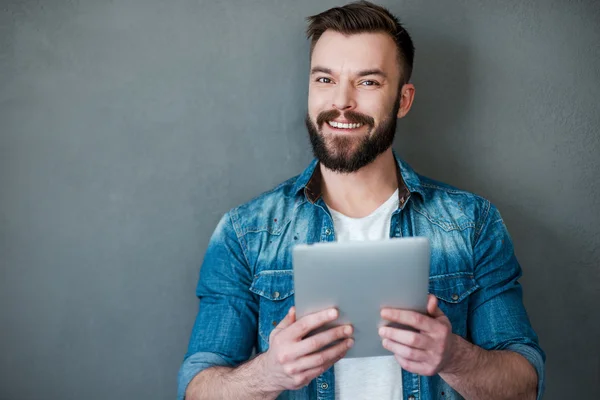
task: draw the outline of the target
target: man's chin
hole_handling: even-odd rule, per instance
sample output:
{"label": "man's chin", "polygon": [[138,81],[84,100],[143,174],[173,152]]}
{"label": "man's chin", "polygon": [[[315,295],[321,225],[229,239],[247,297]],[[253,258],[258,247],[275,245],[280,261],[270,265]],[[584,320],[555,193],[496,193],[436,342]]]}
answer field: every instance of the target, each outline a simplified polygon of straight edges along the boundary
{"label": "man's chin", "polygon": [[328,169],[336,172],[345,173],[350,173],[356,171],[356,156],[355,152],[328,152],[327,156],[319,159],[322,165]]}
{"label": "man's chin", "polygon": [[367,138],[368,137],[356,137],[333,134],[322,137],[326,145],[328,153],[334,155],[340,154],[341,155],[348,155],[353,154],[360,150],[361,147]]}
{"label": "man's chin", "polygon": [[320,160],[320,163],[327,169],[336,173],[343,174],[349,174],[358,171],[359,167],[353,164],[350,160],[344,159],[334,159],[330,158],[325,160]]}
{"label": "man's chin", "polygon": [[328,148],[327,153],[328,158],[337,162],[345,163],[349,163],[353,159],[355,158],[360,150],[360,145],[354,146],[344,146],[344,148]]}

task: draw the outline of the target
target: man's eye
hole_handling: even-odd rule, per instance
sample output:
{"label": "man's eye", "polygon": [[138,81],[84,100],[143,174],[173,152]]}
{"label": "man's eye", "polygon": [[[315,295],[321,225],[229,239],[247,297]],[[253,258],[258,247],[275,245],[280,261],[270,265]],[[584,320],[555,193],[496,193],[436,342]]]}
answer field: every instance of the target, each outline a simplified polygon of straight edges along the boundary
{"label": "man's eye", "polygon": [[317,79],[317,82],[324,83],[331,83],[331,79],[326,77],[321,77]]}
{"label": "man's eye", "polygon": [[373,80],[368,80],[361,82],[361,85],[368,86],[378,86],[379,84],[379,83]]}

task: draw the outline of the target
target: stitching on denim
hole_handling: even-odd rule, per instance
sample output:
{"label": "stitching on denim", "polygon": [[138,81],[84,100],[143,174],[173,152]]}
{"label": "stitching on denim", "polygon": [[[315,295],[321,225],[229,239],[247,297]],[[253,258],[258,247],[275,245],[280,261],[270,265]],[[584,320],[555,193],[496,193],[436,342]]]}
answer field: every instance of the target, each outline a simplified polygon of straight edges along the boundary
{"label": "stitching on denim", "polygon": [[443,222],[433,218],[429,214],[424,211],[413,205],[413,209],[418,213],[422,215],[433,224],[437,225],[447,232],[455,230],[463,231],[464,230],[475,227],[475,224],[472,222],[467,222],[461,225],[446,223],[448,222]]}
{"label": "stitching on denim", "polygon": [[491,210],[491,204],[492,203],[487,200],[486,199],[485,208],[485,214],[481,219],[482,222],[478,230],[476,227],[475,231],[474,244],[477,243],[477,242],[485,224],[487,217],[488,219],[490,208]]}
{"label": "stitching on denim", "polygon": [[289,292],[283,293],[276,299],[272,298],[268,293],[264,291],[251,286],[249,289],[252,292],[271,301],[282,301],[295,294],[295,290],[291,289]]}
{"label": "stitching on denim", "polygon": [[266,338],[265,337],[261,329],[260,328],[260,322],[259,320],[259,325],[258,329],[260,337],[264,340],[267,345],[268,347],[269,345],[269,340]]}
{"label": "stitching on denim", "polygon": [[[238,224],[239,216],[236,207],[229,214],[229,218],[235,233],[243,255],[249,269],[251,269],[249,260],[247,255],[247,251],[248,251],[246,242],[244,237],[239,235],[237,224]],[[233,216],[235,215],[235,221]]]}
{"label": "stitching on denim", "polygon": [[298,208],[308,201],[304,199],[295,205],[292,211],[292,216],[287,218],[279,227],[279,228],[275,230],[271,230],[267,227],[261,228],[263,227],[251,227],[244,230],[243,236],[249,233],[255,233],[268,232],[269,234],[279,236],[285,228],[293,219],[293,217],[296,213]]}
{"label": "stitching on denim", "polygon": [[440,190],[444,191],[448,193],[458,194],[471,195],[478,196],[462,190],[458,189],[453,189],[435,185],[433,184],[425,183],[421,183],[421,186]]}
{"label": "stitching on denim", "polygon": [[[281,301],[295,294],[295,291],[293,287],[290,290],[280,294],[280,297],[276,299],[272,298],[268,293],[255,287],[253,282],[248,290],[271,301]],[[261,276],[291,275],[293,270],[264,270],[254,275],[254,280],[258,279]]]}
{"label": "stitching on denim", "polygon": [[286,269],[284,270],[265,270],[261,271],[254,275],[254,277],[257,277],[261,275],[286,275],[291,274],[293,273],[293,269]]}
{"label": "stitching on denim", "polygon": [[474,276],[472,272],[456,272],[454,273],[437,275],[433,275],[428,278],[431,280],[435,280],[454,279],[464,277],[472,279],[474,279]]}

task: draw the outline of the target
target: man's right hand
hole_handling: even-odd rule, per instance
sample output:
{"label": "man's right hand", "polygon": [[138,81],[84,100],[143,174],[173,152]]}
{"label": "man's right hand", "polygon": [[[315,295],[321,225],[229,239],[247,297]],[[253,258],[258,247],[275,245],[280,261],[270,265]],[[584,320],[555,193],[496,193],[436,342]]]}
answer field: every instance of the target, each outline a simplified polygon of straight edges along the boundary
{"label": "man's right hand", "polygon": [[[332,328],[307,338],[304,337],[312,331],[338,318],[338,313],[337,309],[330,309],[307,315],[296,321],[295,307],[291,307],[286,316],[271,333],[269,339],[270,347],[262,356],[262,365],[264,369],[264,377],[268,377],[270,391],[278,392],[286,390],[296,390],[305,386],[312,380],[327,370],[336,362],[342,358],[353,345],[352,333],[354,329],[349,325],[344,325]],[[341,342],[321,351],[322,348],[337,340]]]}

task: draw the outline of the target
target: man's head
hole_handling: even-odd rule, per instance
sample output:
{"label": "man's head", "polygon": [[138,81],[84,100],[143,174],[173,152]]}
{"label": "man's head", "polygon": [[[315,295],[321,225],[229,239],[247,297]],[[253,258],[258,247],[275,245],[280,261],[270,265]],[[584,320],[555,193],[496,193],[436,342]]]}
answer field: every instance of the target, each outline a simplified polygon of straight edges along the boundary
{"label": "man's head", "polygon": [[309,24],[307,34],[311,42],[311,65],[307,116],[306,123],[315,155],[325,167],[335,171],[347,173],[354,172],[371,162],[391,146],[395,135],[396,119],[404,116],[410,108],[414,95],[414,86],[408,83],[412,72],[414,49],[410,36],[394,16],[384,8],[365,1],[331,9],[308,18]]}

